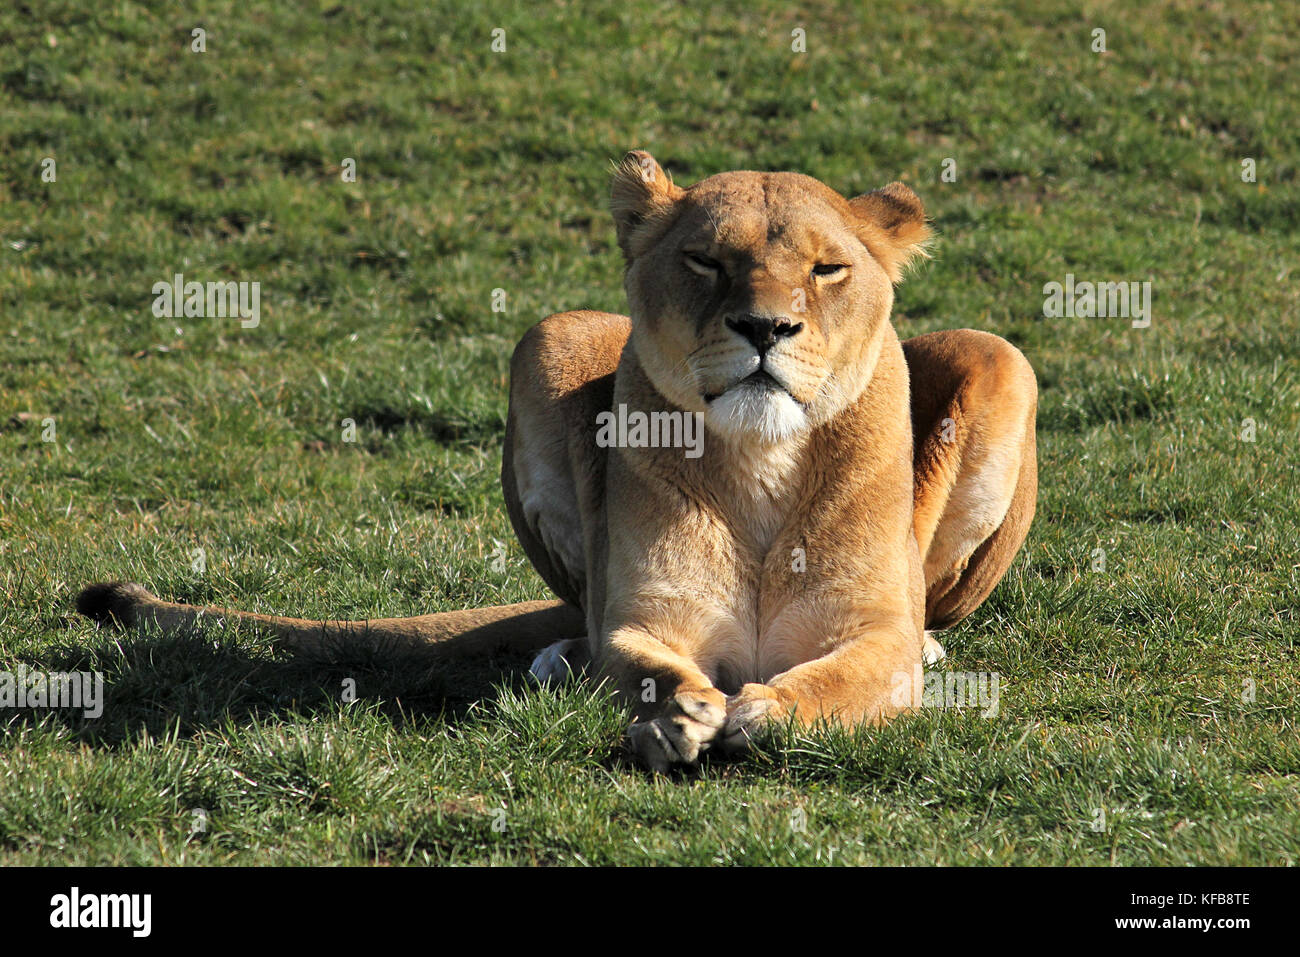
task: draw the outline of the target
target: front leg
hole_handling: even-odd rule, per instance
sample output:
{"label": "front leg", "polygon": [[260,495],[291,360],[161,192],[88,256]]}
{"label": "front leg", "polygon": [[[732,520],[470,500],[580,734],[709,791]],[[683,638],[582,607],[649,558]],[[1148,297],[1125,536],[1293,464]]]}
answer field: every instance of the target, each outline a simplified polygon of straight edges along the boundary
{"label": "front leg", "polygon": [[909,621],[875,624],[857,623],[851,631],[859,636],[841,642],[827,655],[800,664],[763,683],[748,683],[727,700],[727,719],[720,745],[729,752],[745,751],[752,742],[791,717],[804,727],[821,718],[850,726],[864,723],[876,725],[915,707],[913,678],[922,664],[923,634]]}
{"label": "front leg", "polygon": [[666,627],[661,623],[656,626],[626,625],[614,629],[601,651],[601,671],[633,706],[634,718],[628,732],[629,742],[638,761],[652,771],[665,772],[673,767],[693,764],[721,733],[727,716],[726,699],[686,651],[694,644],[685,629]]}

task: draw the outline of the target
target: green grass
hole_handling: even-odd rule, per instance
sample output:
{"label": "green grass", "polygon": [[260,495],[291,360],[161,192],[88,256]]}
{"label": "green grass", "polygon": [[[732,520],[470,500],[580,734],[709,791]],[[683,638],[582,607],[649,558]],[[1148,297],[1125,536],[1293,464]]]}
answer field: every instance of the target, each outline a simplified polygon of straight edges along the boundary
{"label": "green grass", "polygon": [[[536,11],[501,3],[205,3],[201,19],[163,5],[76,1],[0,13],[0,667],[103,671],[109,704],[98,722],[63,712],[0,711],[0,863],[761,863],[1278,864],[1300,860],[1298,405],[1300,12],[1295,5],[1014,3],[995,13],[975,3],[883,7],[853,3],[575,4]],[[100,632],[70,611],[76,590],[97,579],[134,578],[164,597],[318,616],[402,615],[545,596],[510,532],[497,483],[510,348],[525,329],[552,310],[624,307],[618,255],[604,206],[611,159],[644,146],[683,183],[729,168],[796,169],[851,194],[902,178],[923,197],[940,233],[934,258],[901,286],[895,320],[902,335],[968,325],[1002,334],[1024,349],[1040,375],[1040,503],[1026,549],[985,607],[945,637],[949,668],[1002,675],[1001,716],[933,710],[876,732],[817,731],[741,762],[710,761],[696,774],[664,779],[639,773],[619,748],[626,717],[597,690],[537,691],[512,657],[424,675],[374,661],[321,669],[287,659],[250,631],[172,640]],[[1080,279],[1153,281],[1154,321],[1142,331],[1121,319],[1044,319],[1042,286],[1071,272]],[[262,323],[154,318],[151,287],[173,275],[262,282]],[[188,52],[193,27],[207,29],[208,53]],[[807,30],[807,54],[790,52],[793,28]],[[1093,28],[1106,28],[1108,54],[1091,52]],[[493,570],[494,542],[508,543],[505,572]],[[507,52],[490,52],[492,28],[506,28]],[[339,180],[343,158],[357,159],[357,183]],[[43,158],[57,160],[57,182],[41,182]],[[1245,157],[1257,160],[1258,182],[1240,180]],[[342,442],[342,419],[356,421],[357,442]]]}

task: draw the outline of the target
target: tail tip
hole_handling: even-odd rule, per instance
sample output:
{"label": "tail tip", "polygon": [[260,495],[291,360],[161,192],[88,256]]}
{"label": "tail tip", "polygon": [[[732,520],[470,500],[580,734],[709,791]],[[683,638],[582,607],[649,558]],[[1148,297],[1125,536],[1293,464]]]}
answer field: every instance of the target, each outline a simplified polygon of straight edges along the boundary
{"label": "tail tip", "polygon": [[76,609],[79,614],[99,623],[126,628],[135,625],[135,610],[140,601],[151,598],[151,594],[141,585],[131,582],[106,582],[90,585],[81,591],[76,600]]}

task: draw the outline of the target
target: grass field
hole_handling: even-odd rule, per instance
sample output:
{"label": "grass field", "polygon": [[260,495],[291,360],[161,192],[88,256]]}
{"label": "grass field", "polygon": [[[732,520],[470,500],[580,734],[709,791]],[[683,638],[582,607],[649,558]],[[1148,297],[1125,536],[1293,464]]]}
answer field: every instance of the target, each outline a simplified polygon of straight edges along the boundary
{"label": "grass field", "polygon": [[[167,5],[69,0],[0,11],[0,670],[102,671],[108,704],[98,721],[67,710],[0,709],[0,863],[1282,864],[1300,860],[1300,621],[1300,360],[1299,8],[1295,5],[1060,3],[889,5],[728,1],[699,5],[445,3],[203,3],[201,17]],[[1010,338],[1040,375],[1040,498],[1036,522],[1012,572],[980,611],[945,636],[946,668],[1001,675],[1000,715],[933,709],[880,731],[811,733],[742,762],[708,761],[698,774],[657,779],[635,769],[619,749],[626,716],[594,689],[537,690],[514,656],[426,675],[376,662],[330,668],[295,663],[252,632],[210,632],[183,641],[103,632],[71,612],[76,590],[93,580],[136,579],[166,598],[320,617],[394,616],[546,596],[511,535],[498,484],[510,348],[526,328],[550,312],[579,306],[624,311],[619,259],[605,205],[610,162],[632,147],[648,148],[681,183],[731,168],[798,169],[852,195],[901,178],[923,197],[939,231],[934,256],[900,288],[895,320],[901,335],[972,325]],[[1152,282],[1151,327],[1116,318],[1044,318],[1043,285],[1076,279]],[[188,280],[260,281],[261,320],[155,317],[153,285],[179,272]]]}

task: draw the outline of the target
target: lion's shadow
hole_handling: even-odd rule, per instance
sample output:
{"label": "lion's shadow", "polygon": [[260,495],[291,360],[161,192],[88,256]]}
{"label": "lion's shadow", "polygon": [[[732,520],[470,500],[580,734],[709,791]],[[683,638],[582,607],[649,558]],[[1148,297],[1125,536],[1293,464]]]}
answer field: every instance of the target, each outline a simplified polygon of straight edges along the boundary
{"label": "lion's shadow", "polygon": [[375,707],[397,726],[439,718],[461,721],[477,703],[494,700],[502,690],[536,684],[527,671],[530,656],[505,653],[453,662],[437,662],[395,653],[363,653],[327,662],[299,658],[274,651],[269,641],[249,629],[202,629],[169,636],[136,631],[118,632],[105,629],[90,643],[60,642],[35,655],[0,664],[0,668],[12,672],[24,664],[28,672],[102,674],[102,715],[88,716],[84,707],[32,707],[8,709],[7,723],[56,724],[74,740],[95,747],[113,747],[148,735],[190,737],[201,733],[273,718],[316,717],[333,713],[349,701]]}

